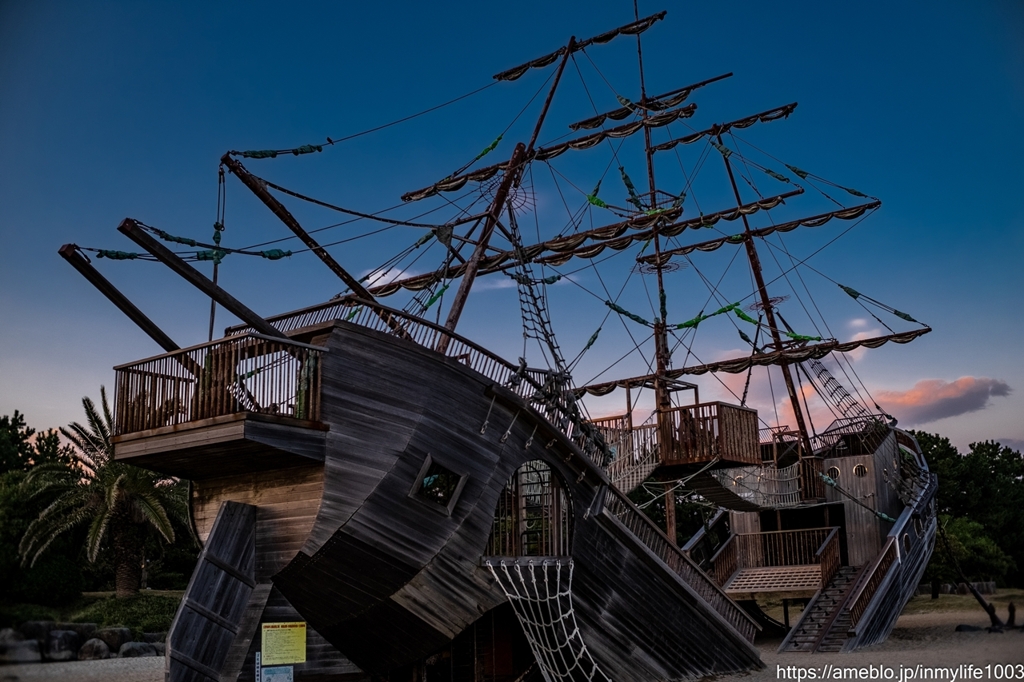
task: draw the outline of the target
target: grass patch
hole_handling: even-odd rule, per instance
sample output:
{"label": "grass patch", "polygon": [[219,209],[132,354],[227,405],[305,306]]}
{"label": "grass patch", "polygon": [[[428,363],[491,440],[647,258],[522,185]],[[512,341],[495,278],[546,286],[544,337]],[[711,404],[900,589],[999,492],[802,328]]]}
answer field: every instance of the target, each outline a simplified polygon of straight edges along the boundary
{"label": "grass patch", "polygon": [[[903,614],[919,614],[956,611],[976,611],[983,614],[981,607],[973,595],[954,595],[940,594],[937,599],[931,599],[930,595],[921,595],[913,597],[904,610]],[[1007,604],[1012,601],[1017,605],[1024,605],[1024,589],[998,589],[996,594],[982,596],[988,601],[997,607],[997,615],[1005,621],[1007,614]]]}
{"label": "grass patch", "polygon": [[15,627],[26,621],[37,620],[96,623],[101,627],[128,627],[136,638],[144,632],[163,632],[168,630],[183,595],[183,591],[154,591],[147,590],[133,596],[121,599],[114,598],[113,592],[99,593],[84,593],[81,598],[64,607],[56,608],[27,604],[17,604],[0,607],[0,627]]}

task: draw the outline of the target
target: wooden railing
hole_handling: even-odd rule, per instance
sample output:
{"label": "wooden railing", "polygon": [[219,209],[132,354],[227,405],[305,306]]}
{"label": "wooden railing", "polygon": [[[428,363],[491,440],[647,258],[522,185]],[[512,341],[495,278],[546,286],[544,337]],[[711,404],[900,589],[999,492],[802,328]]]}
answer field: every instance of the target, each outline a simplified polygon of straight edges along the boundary
{"label": "wooden railing", "polygon": [[839,527],[787,531],[772,531],[760,533],[736,534],[712,557],[713,575],[718,585],[725,585],[738,570],[752,568],[811,565],[821,565],[822,587],[829,583],[840,567]]}
{"label": "wooden railing", "polygon": [[839,527],[833,527],[831,531],[818,549],[815,554],[816,563],[820,564],[821,568],[821,586],[823,590],[836,575],[840,567],[841,561],[839,539]]}
{"label": "wooden railing", "polygon": [[251,333],[204,344],[116,367],[114,436],[236,413],[254,413],[292,417],[305,420],[318,420],[320,415],[320,348],[304,344]]}
{"label": "wooden railing", "polygon": [[861,577],[856,586],[848,604],[851,617],[851,627],[856,626],[897,557],[896,537],[890,536],[883,549]]}
{"label": "wooden railing", "polygon": [[748,641],[752,641],[757,627],[751,619],[736,603],[732,601],[710,577],[704,573],[645,515],[633,506],[626,496],[613,488],[608,488],[604,511],[617,519],[717,612]]}
{"label": "wooden railing", "polygon": [[756,410],[718,402],[712,402],[695,405],[673,408],[663,415],[669,420],[669,431],[673,439],[669,448],[663,448],[663,457],[666,462],[678,463],[704,463],[716,458],[728,461],[755,464],[761,463]]}
{"label": "wooden railing", "polygon": [[[546,370],[527,368],[510,363],[471,341],[439,325],[414,315],[373,302],[345,298],[266,319],[283,333],[336,321],[342,321],[396,336],[444,355],[460,362],[498,384],[511,390],[533,407],[549,422],[564,434],[598,466],[606,466],[609,454],[599,433],[581,418],[570,385],[559,386],[554,376]],[[243,325],[227,329],[228,334],[246,333],[250,328]]]}

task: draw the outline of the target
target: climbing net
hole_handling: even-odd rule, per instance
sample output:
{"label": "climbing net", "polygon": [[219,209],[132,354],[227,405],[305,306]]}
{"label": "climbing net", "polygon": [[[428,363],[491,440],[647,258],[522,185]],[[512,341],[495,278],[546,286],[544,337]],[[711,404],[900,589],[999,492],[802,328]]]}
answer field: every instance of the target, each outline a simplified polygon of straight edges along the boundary
{"label": "climbing net", "polygon": [[732,490],[738,495],[761,507],[772,508],[798,505],[801,501],[800,494],[800,478],[799,463],[779,469],[755,466],[722,469],[711,473],[723,486]]}
{"label": "climbing net", "polygon": [[[571,591],[573,560],[522,560],[494,559],[485,562],[509,600],[526,635],[546,682],[558,682],[565,680],[580,682],[596,680],[610,682],[610,678],[600,670],[587,648],[577,624],[572,604]],[[566,567],[568,575],[563,578]]]}

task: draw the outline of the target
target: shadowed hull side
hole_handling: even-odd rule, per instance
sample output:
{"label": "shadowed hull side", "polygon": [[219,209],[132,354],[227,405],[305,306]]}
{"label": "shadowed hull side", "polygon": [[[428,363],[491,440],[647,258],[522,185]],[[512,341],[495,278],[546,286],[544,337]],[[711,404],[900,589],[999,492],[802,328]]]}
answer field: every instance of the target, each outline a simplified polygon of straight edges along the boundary
{"label": "shadowed hull side", "polygon": [[[273,579],[276,586],[317,631],[367,672],[381,674],[424,659],[449,644],[460,632],[506,599],[481,561],[485,554],[500,493],[515,469],[531,460],[543,460],[557,473],[570,496],[573,534],[571,555],[577,565],[572,587],[576,617],[588,647],[602,669],[615,680],[679,679],[707,673],[748,669],[761,665],[753,647],[603,506],[607,477],[573,445],[513,394],[456,361],[394,337],[338,321],[330,333],[322,368],[323,421],[330,425],[325,463],[324,494],[315,524],[301,552]],[[465,478],[451,511],[414,494],[427,458]]]}

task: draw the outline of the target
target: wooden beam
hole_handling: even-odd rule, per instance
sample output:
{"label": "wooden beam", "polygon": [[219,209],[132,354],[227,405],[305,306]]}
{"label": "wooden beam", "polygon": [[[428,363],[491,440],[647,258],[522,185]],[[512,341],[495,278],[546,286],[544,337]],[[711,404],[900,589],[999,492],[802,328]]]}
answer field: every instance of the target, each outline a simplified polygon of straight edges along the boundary
{"label": "wooden beam", "polygon": [[310,236],[281,202],[269,192],[261,181],[250,173],[241,163],[226,153],[221,160],[242,183],[248,188],[333,272],[360,298],[371,301],[375,300],[370,292],[354,277],[349,273],[321,246]]}
{"label": "wooden beam", "polygon": [[59,255],[69,263],[85,277],[101,293],[167,352],[173,352],[181,349],[178,345],[127,298],[92,266],[80,252],[75,244],[64,244],[58,251]]}
{"label": "wooden beam", "polygon": [[117,227],[119,231],[166,265],[172,270],[230,312],[241,319],[255,330],[265,335],[287,340],[287,336],[236,299],[230,294],[207,278],[152,237],[133,219],[127,218]]}

